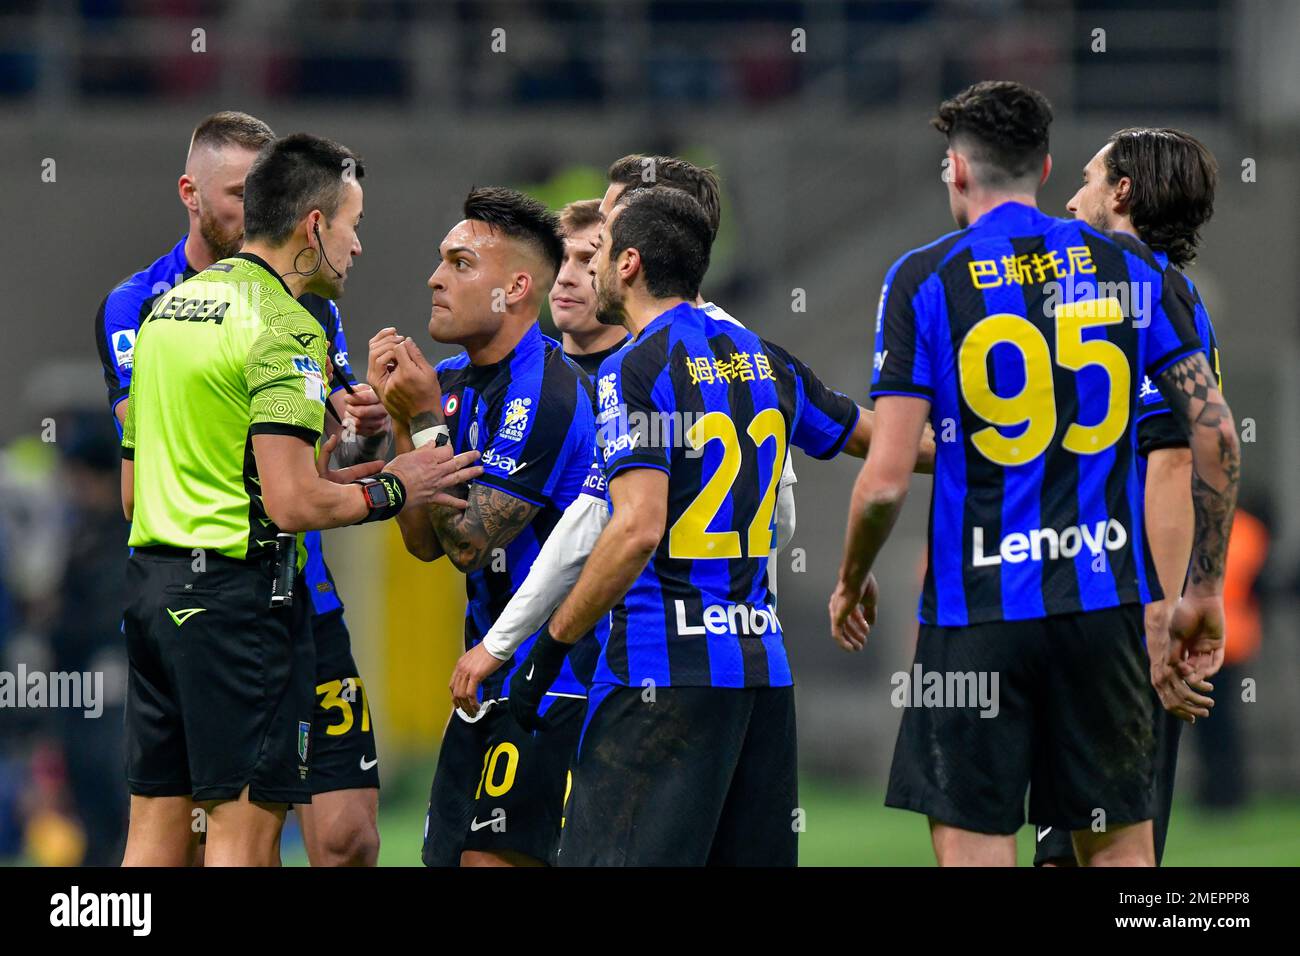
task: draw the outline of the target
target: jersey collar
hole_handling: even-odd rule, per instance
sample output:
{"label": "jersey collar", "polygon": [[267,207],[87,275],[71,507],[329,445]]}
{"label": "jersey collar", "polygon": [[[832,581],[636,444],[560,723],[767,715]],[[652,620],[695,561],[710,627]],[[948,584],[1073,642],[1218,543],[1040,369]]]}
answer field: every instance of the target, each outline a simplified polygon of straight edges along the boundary
{"label": "jersey collar", "polygon": [[659,315],[646,326],[641,331],[635,338],[639,340],[645,338],[661,328],[680,322],[702,325],[704,317],[708,314],[702,309],[698,309],[688,302],[683,302]]}
{"label": "jersey collar", "polygon": [[276,280],[288,295],[293,296],[291,291],[283,279],[266,261],[256,254],[241,251],[234,254],[231,258],[246,260],[258,266],[264,270]]}
{"label": "jersey collar", "polygon": [[1016,201],[1008,200],[991,209],[969,226],[968,229],[989,228],[1000,232],[1024,229],[1031,230],[1040,224],[1042,220],[1051,218],[1037,208]]}

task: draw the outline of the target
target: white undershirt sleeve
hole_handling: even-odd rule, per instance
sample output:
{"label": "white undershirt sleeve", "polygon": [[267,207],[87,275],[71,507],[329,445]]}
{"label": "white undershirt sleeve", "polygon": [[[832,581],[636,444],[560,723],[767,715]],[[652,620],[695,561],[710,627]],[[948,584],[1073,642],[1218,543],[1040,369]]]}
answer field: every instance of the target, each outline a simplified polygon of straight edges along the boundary
{"label": "white undershirt sleeve", "polygon": [[572,590],[595,543],[610,518],[608,503],[602,499],[581,493],[566,510],[551,532],[532,565],[526,578],[483,639],[484,648],[499,660],[507,660],[522,643],[544,625],[566,595]]}

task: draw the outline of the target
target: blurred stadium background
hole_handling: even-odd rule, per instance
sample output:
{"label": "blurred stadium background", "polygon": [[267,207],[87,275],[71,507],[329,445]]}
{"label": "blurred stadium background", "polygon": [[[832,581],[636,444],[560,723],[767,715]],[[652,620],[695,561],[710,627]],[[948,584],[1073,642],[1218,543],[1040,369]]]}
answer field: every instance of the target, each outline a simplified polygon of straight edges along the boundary
{"label": "blurred stadium background", "polygon": [[[1219,330],[1227,395],[1244,430],[1244,504],[1269,532],[1261,571],[1235,603],[1234,663],[1220,684],[1220,710],[1185,734],[1168,864],[1300,864],[1300,383],[1297,255],[1300,251],[1300,4],[1278,0],[825,0],[699,0],[442,2],[403,0],[9,0],[0,5],[0,180],[10,237],[0,263],[7,393],[0,429],[0,670],[102,670],[109,704],[98,721],[54,710],[0,710],[0,861],[115,863],[123,809],[120,710],[125,664],[118,631],[126,528],[118,512],[115,441],[91,330],[98,302],[118,280],[162,255],[186,228],[175,190],[193,124],[215,109],[249,110],[283,133],[304,129],[346,142],[367,159],[365,250],[341,304],[355,365],[363,370],[367,338],[386,324],[424,341],[434,252],[471,184],[510,183],[554,205],[601,194],[606,164],[629,151],[672,153],[717,166],[725,188],[724,224],[704,292],[767,336],[790,347],[836,386],[865,402],[874,309],[885,269],[898,254],[952,228],[940,179],[941,140],[926,124],[937,101],[978,78],[1012,78],[1039,86],[1054,102],[1053,171],[1043,208],[1062,213],[1084,163],[1117,127],[1179,125],[1206,141],[1221,162],[1218,205],[1193,274]],[[847,659],[829,642],[825,606],[838,560],[855,462],[813,463],[799,455],[798,530],[782,569],[781,610],[798,677],[806,824],[805,864],[929,864],[924,821],[880,805],[899,714],[889,703],[890,675],[909,667],[930,483],[921,478],[878,572],[886,599],[868,652]],[[326,537],[381,739],[383,862],[416,864],[427,789],[449,704],[445,680],[460,650],[462,586],[452,568],[409,560],[392,526],[333,531]],[[1254,681],[1255,700],[1241,702],[1244,679]]]}

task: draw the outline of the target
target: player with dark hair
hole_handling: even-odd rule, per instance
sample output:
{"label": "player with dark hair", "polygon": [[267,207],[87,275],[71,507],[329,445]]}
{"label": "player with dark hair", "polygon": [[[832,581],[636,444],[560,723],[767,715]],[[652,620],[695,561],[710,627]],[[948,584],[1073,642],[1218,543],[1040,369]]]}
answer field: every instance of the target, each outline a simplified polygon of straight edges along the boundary
{"label": "player with dark hair", "polygon": [[600,321],[625,325],[634,341],[604,361],[597,378],[599,446],[612,512],[574,586],[510,681],[510,710],[523,726],[536,727],[540,701],[594,624],[608,617],[588,699],[586,724],[574,767],[559,860],[565,865],[795,864],[798,835],[790,822],[798,804],[792,679],[765,567],[772,550],[777,489],[789,441],[816,457],[830,458],[849,445],[860,455],[868,438],[853,401],[824,387],[801,362],[740,326],[695,305],[715,232],[709,214],[691,195],[674,187],[626,190],[606,216],[592,269]]}
{"label": "player with dark hair", "polygon": [[[606,482],[597,457],[579,498],[567,510],[538,556],[529,575],[481,641],[458,661],[449,686],[455,705],[472,714],[476,709],[477,686],[511,657],[518,645],[541,627],[572,588],[610,516]],[[590,235],[599,235],[598,225],[628,191],[654,188],[679,189],[696,199],[708,219],[710,242],[716,237],[720,221],[720,186],[715,172],[674,157],[630,155],[617,160],[608,168],[609,186],[595,210]],[[794,472],[791,455],[787,452],[778,486],[773,547],[766,568],[767,582],[775,607],[778,585],[778,554],[790,541],[795,530]],[[741,324],[732,316],[697,292],[694,304],[720,321]],[[932,467],[934,448],[933,435],[927,432],[918,456],[917,471],[928,472]],[[571,204],[561,216],[563,226],[566,212],[585,221],[593,215],[590,202]],[[859,427],[869,441],[872,413],[860,408]],[[588,289],[592,295],[591,316],[596,319],[594,291],[588,278]],[[575,251],[566,238],[566,256]],[[560,313],[553,308],[558,325],[561,321]],[[558,279],[552,302],[561,286]]]}
{"label": "player with dark hair", "polygon": [[[316,645],[318,707],[312,721],[312,785],[315,802],[298,807],[308,858],[313,865],[374,864],[380,843],[377,822],[379,772],[374,730],[364,686],[353,658],[341,600],[323,556],[320,532],[305,533],[307,595],[314,612],[312,631]],[[204,118],[193,132],[178,193],[190,216],[189,232],[169,253],[117,286],[103,301],[96,319],[96,336],[111,404],[119,424],[125,419],[136,337],[142,321],[160,295],[218,261],[234,254],[244,240],[244,180],[259,151],[275,137],[263,121],[243,113],[226,111]],[[335,457],[344,465],[380,457],[388,440],[388,418],[372,389],[357,382],[349,363],[347,342],[338,306],[328,298],[305,292],[298,301],[323,327],[333,373],[325,435],[356,439],[342,442]]]}
{"label": "player with dark hair", "polygon": [[875,437],[852,496],[843,564],[830,606],[832,637],[847,651],[864,647],[878,598],[871,569],[900,511],[926,418],[956,429],[956,440],[939,444],[915,668],[940,674],[998,673],[1000,709],[992,720],[974,706],[912,706],[904,711],[885,803],[927,814],[939,864],[1015,865],[1014,834],[1024,822],[1026,788],[1031,823],[1071,830],[1079,861],[1089,865],[1153,865],[1154,715],[1142,638],[1142,605],[1162,596],[1146,542],[1136,466],[1138,382],[1149,374],[1189,434],[1196,519],[1192,572],[1168,626],[1171,664],[1190,685],[1198,682],[1223,638],[1222,573],[1239,477],[1239,439],[1195,330],[1191,294],[1179,274],[1165,271],[1138,239],[1047,216],[1036,208],[1036,192],[1049,173],[1047,100],[1021,84],[985,81],[942,104],[935,124],[948,138],[946,187],[957,231],[904,256],[887,273],[875,328]]}
{"label": "player with dark hair", "polygon": [[[1162,860],[1172,807],[1177,750],[1183,722],[1209,715],[1211,684],[1189,685],[1169,663],[1168,630],[1161,622],[1167,616],[1188,572],[1195,518],[1191,493],[1192,459],[1186,436],[1174,420],[1171,408],[1148,377],[1143,377],[1136,422],[1139,458],[1138,475],[1144,489],[1144,517],[1150,549],[1165,598],[1146,605],[1146,631],[1151,683],[1162,705],[1156,712],[1156,798],[1153,833],[1156,864]],[[1066,206],[1070,213],[1096,229],[1136,235],[1151,248],[1162,268],[1178,269],[1191,261],[1202,227],[1212,215],[1218,165],[1207,148],[1188,133],[1173,129],[1130,128],[1118,131],[1084,168],[1082,185]],[[1036,831],[1036,865],[1074,865],[1075,857],[1069,832],[1041,826]],[[1217,340],[1208,313],[1193,283],[1184,277],[1194,302],[1194,318],[1202,347],[1217,379],[1221,377]],[[1217,658],[1202,676],[1206,680],[1218,670]]]}
{"label": "player with dark hair", "polygon": [[[386,328],[371,341],[370,376],[393,418],[398,451],[430,441],[449,441],[455,449],[481,449],[483,473],[467,490],[465,511],[439,507],[409,512],[399,519],[407,550],[426,562],[444,555],[467,577],[466,650],[473,650],[524,579],[551,531],[582,488],[590,463],[595,431],[588,379],[538,327],[538,316],[565,254],[556,219],[541,203],[511,189],[487,187],[473,189],[464,203],[464,218],[442,240],[439,265],[427,281],[434,295],[428,333],[437,341],[462,345],[466,351],[432,368],[412,341]],[[519,727],[503,705],[507,681],[531,646],[484,683],[471,711],[452,710],[444,736],[432,785],[423,857],[426,866],[534,865],[552,863],[560,831],[566,770],[581,726],[586,690],[597,649],[593,639],[570,661],[544,707],[553,732],[537,737]]]}
{"label": "player with dark hair", "polygon": [[448,448],[400,454],[386,468],[378,461],[330,472],[327,460],[337,438],[315,451],[325,426],[327,349],[321,325],[297,300],[305,293],[337,296],[360,244],[356,234],[364,202],[359,180],[344,175],[353,154],[337,144],[300,134],[264,146],[244,180],[249,224],[243,248],[162,294],[144,320],[137,340],[123,438],[123,508],[132,523],[125,633],[129,662],[126,714],[131,815],[125,865],[183,865],[193,857],[192,812],[196,804],[206,812],[208,865],[275,865],[286,806],[309,804],[315,652],[305,578],[307,555],[295,533],[392,518],[405,507],[464,503],[443,491],[475,476],[474,454],[453,458]]}

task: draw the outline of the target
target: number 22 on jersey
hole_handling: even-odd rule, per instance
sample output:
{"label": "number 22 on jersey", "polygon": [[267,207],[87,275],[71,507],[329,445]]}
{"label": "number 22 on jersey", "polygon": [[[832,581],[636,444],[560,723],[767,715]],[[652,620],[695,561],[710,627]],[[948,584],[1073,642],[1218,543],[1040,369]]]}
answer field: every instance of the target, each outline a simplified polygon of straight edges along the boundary
{"label": "number 22 on jersey", "polygon": [[[740,474],[742,455],[739,436],[734,421],[726,413],[716,411],[703,414],[686,432],[686,439],[692,449],[701,450],[708,442],[720,442],[722,449],[722,460],[668,532],[669,557],[690,560],[715,559],[738,559],[745,556],[739,530],[710,531],[708,526],[713,522]],[[746,545],[748,557],[767,557],[772,547],[771,523],[787,445],[785,422],[778,408],[765,408],[752,418],[745,432],[758,449],[769,441],[773,441],[775,454],[769,478],[756,512],[747,529]]]}

